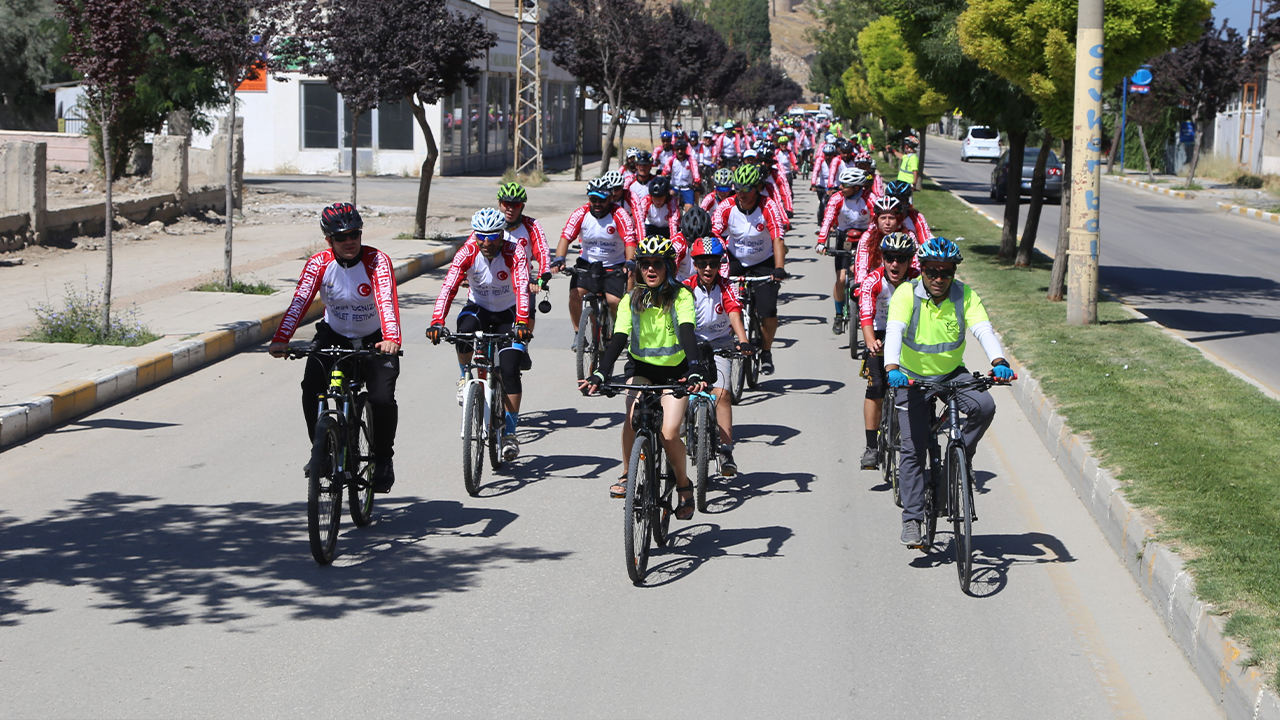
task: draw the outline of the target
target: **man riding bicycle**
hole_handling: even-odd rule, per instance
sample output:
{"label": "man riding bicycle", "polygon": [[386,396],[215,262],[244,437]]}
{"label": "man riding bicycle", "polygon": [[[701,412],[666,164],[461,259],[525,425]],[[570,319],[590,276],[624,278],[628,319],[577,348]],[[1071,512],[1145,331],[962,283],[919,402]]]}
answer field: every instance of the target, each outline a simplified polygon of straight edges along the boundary
{"label": "man riding bicycle", "polygon": [[671,180],[666,176],[661,175],[652,179],[648,185],[648,193],[636,201],[632,208],[636,232],[645,236],[658,235],[669,238],[677,231],[681,210],[681,204],[673,190]]}
{"label": "man riding bicycle", "polygon": [[[870,225],[874,212],[874,198],[869,190],[870,180],[863,171],[855,167],[844,170],[839,180],[840,191],[831,196],[827,204],[827,210],[818,234],[817,253],[826,254],[830,235],[833,229],[837,237],[831,239],[834,249],[850,251],[855,248],[857,242]],[[846,277],[852,264],[850,255],[839,255],[834,258],[837,278],[833,290],[835,301],[835,316],[832,327],[833,333],[838,335],[844,333],[845,291]]]}
{"label": "man riding bicycle", "polygon": [[732,197],[734,190],[732,183],[733,171],[728,168],[720,168],[713,173],[714,192],[706,195],[700,203],[700,207],[709,213],[713,214],[720,203]]}
{"label": "man riding bicycle", "polygon": [[[398,416],[395,390],[400,368],[401,328],[394,271],[388,255],[362,243],[362,218],[353,204],[336,202],[321,211],[320,224],[329,248],[308,258],[290,304],[268,348],[272,357],[287,358],[288,344],[318,292],[325,307],[324,319],[318,323],[312,349],[372,347],[387,357],[363,360],[363,371],[373,416],[374,456],[373,490],[379,493],[389,492],[394,483],[393,455]],[[314,437],[318,414],[317,396],[323,393],[329,382],[334,359],[318,356],[309,356],[301,385],[303,410],[309,441]]]}
{"label": "man riding bicycle", "polygon": [[[531,281],[528,290],[530,295],[529,312],[529,327],[531,332],[535,328],[536,312],[535,294],[541,289],[545,288],[552,276],[550,269],[550,258],[545,233],[537,220],[524,214],[524,209],[527,202],[527,192],[520,183],[512,182],[501,185],[497,195],[500,208],[507,221],[506,233],[509,239],[521,246],[531,264],[536,261],[540,272],[535,274],[530,266],[529,276]],[[528,357],[527,347],[517,348],[524,351],[527,365]],[[531,367],[521,367],[527,371]]]}
{"label": "man riding bicycle", "polygon": [[902,222],[903,228],[908,231],[913,232],[921,243],[933,236],[929,226],[923,215],[913,205],[913,188],[910,183],[898,180],[885,184],[885,196],[897,198],[905,210]]}
{"label": "man riding bicycle", "polygon": [[[575,211],[566,223],[551,264],[551,271],[557,272],[564,267],[569,246],[574,239],[580,240],[581,250],[575,268],[585,270],[598,261],[606,270],[613,269],[614,273],[605,273],[603,289],[612,314],[616,316],[618,304],[627,287],[627,275],[623,271],[634,253],[636,243],[632,220],[627,213],[612,201],[613,191],[608,181],[603,177],[594,179],[588,183],[588,203]],[[579,278],[576,273],[571,280],[569,310],[575,334],[578,330],[584,291],[579,286]]]}
{"label": "man riding bicycle", "polygon": [[[899,409],[901,457],[899,480],[903,527],[900,542],[916,549],[923,544],[921,526],[924,516],[924,474],[931,438],[932,404],[928,394],[908,387],[910,380],[936,381],[947,380],[969,372],[963,365],[966,328],[978,339],[991,362],[996,379],[1004,382],[1014,378],[981,300],[971,288],[953,277],[962,256],[955,244],[940,236],[928,240],[918,251],[923,277],[901,284],[892,295],[887,313],[884,358],[888,384],[895,389],[895,404]],[[967,456],[971,462],[978,443],[994,418],[995,404],[987,390],[960,390],[959,405],[966,418],[962,433]]]}

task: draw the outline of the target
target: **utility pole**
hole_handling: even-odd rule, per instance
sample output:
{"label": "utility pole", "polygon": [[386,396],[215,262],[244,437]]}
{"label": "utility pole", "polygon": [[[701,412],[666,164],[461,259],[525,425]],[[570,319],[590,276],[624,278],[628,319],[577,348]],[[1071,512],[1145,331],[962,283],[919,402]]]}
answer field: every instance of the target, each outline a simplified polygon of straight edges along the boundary
{"label": "utility pole", "polygon": [[518,53],[516,150],[515,161],[517,173],[527,173],[533,167],[541,174],[543,166],[542,93],[539,10],[537,0],[516,0],[517,10],[517,49]]}
{"label": "utility pole", "polygon": [[1075,325],[1095,324],[1097,320],[1098,269],[1100,237],[1099,226],[1102,125],[1103,32],[1104,0],[1080,0],[1078,14],[1072,160],[1070,221],[1069,227],[1067,321]]}

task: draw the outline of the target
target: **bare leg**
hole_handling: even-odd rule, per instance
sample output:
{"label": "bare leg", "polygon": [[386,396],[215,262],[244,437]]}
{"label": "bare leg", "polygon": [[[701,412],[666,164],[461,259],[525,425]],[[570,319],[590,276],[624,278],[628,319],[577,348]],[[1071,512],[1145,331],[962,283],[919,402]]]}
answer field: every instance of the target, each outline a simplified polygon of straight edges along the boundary
{"label": "bare leg", "polygon": [[878,430],[880,423],[883,404],[883,399],[864,399],[864,426],[867,431]]}
{"label": "bare leg", "polygon": [[712,391],[716,398],[716,417],[719,430],[719,436],[721,444],[731,445],[733,441],[732,426],[732,405],[727,389],[716,388]]}
{"label": "bare leg", "polygon": [[662,432],[662,443],[668,459],[675,474],[677,482],[677,487],[683,490],[691,487],[687,472],[686,448],[680,433],[680,425],[685,415],[687,408],[687,398],[678,399],[671,395],[664,394],[661,401],[664,413]]}

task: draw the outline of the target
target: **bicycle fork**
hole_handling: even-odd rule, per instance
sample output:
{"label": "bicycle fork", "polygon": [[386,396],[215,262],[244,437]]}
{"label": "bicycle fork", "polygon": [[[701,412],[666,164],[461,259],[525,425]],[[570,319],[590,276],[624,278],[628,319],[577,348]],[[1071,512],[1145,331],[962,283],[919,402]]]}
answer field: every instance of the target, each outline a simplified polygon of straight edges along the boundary
{"label": "bicycle fork", "polygon": [[466,421],[472,400],[471,388],[477,384],[481,386],[482,390],[484,417],[486,421],[482,423],[481,440],[488,441],[489,423],[487,419],[492,409],[489,382],[488,378],[472,378],[468,381],[466,390],[464,394],[464,402],[462,418],[460,425],[460,438],[465,439],[467,430]]}

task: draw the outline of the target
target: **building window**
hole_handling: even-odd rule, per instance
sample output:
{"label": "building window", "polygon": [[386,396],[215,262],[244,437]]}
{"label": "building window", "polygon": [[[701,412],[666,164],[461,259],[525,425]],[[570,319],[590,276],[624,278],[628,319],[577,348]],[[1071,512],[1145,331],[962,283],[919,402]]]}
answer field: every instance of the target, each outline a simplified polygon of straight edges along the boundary
{"label": "building window", "polygon": [[441,99],[441,128],[442,126],[441,153],[447,156],[460,156],[462,152],[463,124],[463,91],[460,87],[451,95]]}
{"label": "building window", "polygon": [[482,152],[482,138],[481,93],[480,82],[478,78],[474,84],[468,85],[466,94],[467,100],[467,112],[468,122],[466,128],[468,153],[473,155]]}
{"label": "building window", "polygon": [[338,93],[326,82],[303,82],[302,86],[303,98],[303,147],[310,149],[338,149]]}
{"label": "building window", "polygon": [[386,150],[412,150],[414,138],[414,121],[410,101],[404,100],[397,103],[383,103],[377,108],[378,122],[378,148]]}
{"label": "building window", "polygon": [[[357,148],[372,148],[373,111],[366,111],[359,116],[357,130]],[[351,138],[353,114],[344,104],[343,133],[343,147],[351,148]]]}

